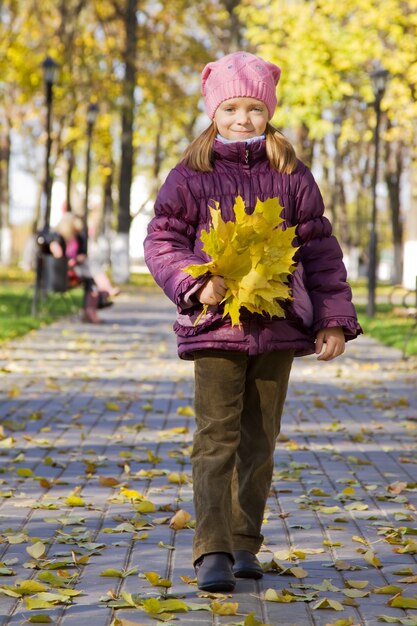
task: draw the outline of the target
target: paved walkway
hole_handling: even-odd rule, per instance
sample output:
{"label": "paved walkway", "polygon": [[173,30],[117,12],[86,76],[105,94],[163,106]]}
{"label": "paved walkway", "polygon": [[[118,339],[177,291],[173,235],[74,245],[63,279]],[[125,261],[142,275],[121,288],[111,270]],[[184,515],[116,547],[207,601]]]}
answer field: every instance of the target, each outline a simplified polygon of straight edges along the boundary
{"label": "paved walkway", "polygon": [[[9,626],[45,619],[62,626],[126,626],[163,623],[175,625],[317,625],[381,624],[380,619],[408,625],[417,625],[417,445],[417,367],[400,360],[400,354],[363,337],[350,345],[345,356],[331,364],[318,363],[314,357],[296,360],[281,435],[276,452],[276,469],[264,525],[265,543],[260,556],[267,572],[261,582],[239,580],[234,594],[213,599],[197,592],[191,566],[192,522],[176,532],[169,523],[177,509],[192,513],[189,451],[192,441],[192,364],[178,361],[171,326],[174,310],[160,293],[141,291],[138,295],[122,294],[114,307],[102,313],[108,323],[96,327],[65,319],[0,348],[0,625]],[[163,603],[164,596],[176,602]]]}

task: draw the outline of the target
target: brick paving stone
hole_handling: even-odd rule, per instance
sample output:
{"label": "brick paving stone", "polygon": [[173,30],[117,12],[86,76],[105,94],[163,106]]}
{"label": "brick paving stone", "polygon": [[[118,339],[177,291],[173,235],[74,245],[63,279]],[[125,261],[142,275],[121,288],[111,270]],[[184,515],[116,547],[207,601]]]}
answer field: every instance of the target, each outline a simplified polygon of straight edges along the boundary
{"label": "brick paving stone", "polygon": [[[120,295],[115,306],[102,313],[107,322],[99,326],[82,325],[77,318],[63,319],[0,348],[0,563],[13,568],[15,576],[0,576],[0,587],[39,577],[42,572],[79,574],[72,587],[83,592],[69,605],[30,612],[22,601],[0,593],[0,626],[19,626],[34,613],[47,612],[56,626],[110,626],[114,617],[142,624],[159,623],[140,608],[111,610],[103,600],[124,592],[147,597],[179,597],[185,601],[207,605],[213,601],[197,591],[192,564],[192,527],[175,532],[166,523],[179,507],[193,515],[190,452],[194,423],[187,409],[193,405],[192,364],[178,360],[172,326],[175,310],[160,292],[145,289]],[[265,540],[259,556],[265,567],[273,560],[285,573],[267,572],[261,581],[238,580],[236,590],[220,600],[239,603],[238,616],[219,616],[205,610],[174,614],[173,625],[220,626],[243,621],[250,612],[269,626],[326,626],[341,618],[362,626],[378,626],[381,613],[398,619],[417,618],[417,611],[392,608],[387,603],[392,596],[376,594],[372,591],[388,584],[401,586],[404,597],[417,598],[416,518],[417,368],[415,361],[402,362],[399,352],[362,337],[348,346],[345,356],[332,363],[320,363],[313,357],[295,360],[281,434],[276,447],[274,476],[263,528]],[[312,608],[322,598],[343,602],[349,581],[365,581],[369,595],[338,611]],[[266,589],[297,594],[316,593],[316,600],[283,603],[264,600]],[[150,584],[143,573],[152,571],[173,582],[168,592]],[[138,571],[124,578],[100,576],[104,569],[128,570],[136,566]],[[34,559],[26,549],[39,539],[46,547],[44,558]],[[370,549],[382,561],[378,568],[364,558]],[[141,512],[142,497],[154,503],[156,511]],[[295,565],[303,567],[308,575],[297,579],[289,569]],[[184,474],[186,483],[167,482],[171,473]],[[68,506],[71,495],[83,498],[82,506]],[[123,488],[142,495],[133,498],[123,494]],[[60,570],[44,569],[60,562]]]}

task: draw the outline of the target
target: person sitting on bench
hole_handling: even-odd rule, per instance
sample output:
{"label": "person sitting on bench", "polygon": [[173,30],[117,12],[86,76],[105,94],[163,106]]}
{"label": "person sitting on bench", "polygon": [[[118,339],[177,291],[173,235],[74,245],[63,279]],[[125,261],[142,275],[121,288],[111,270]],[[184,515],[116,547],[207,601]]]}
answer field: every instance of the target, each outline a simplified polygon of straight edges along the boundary
{"label": "person sitting on bench", "polygon": [[56,258],[62,258],[64,255],[68,260],[68,276],[71,287],[81,283],[84,287],[83,320],[87,322],[96,324],[101,322],[96,309],[112,305],[108,292],[99,290],[97,283],[91,272],[86,252],[85,239],[80,218],[71,213],[65,213],[61,219],[50,234],[49,249],[51,254]]}

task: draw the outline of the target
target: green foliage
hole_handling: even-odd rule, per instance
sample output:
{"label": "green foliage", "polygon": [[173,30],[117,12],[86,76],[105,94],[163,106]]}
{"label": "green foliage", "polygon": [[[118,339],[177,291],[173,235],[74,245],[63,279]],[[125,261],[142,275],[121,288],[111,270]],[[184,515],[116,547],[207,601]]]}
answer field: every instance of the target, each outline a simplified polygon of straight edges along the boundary
{"label": "green foliage", "polygon": [[246,26],[245,36],[255,52],[276,63],[283,69],[278,90],[279,104],[273,122],[290,132],[299,158],[311,166],[318,162],[321,173],[320,185],[334,230],[343,247],[365,250],[368,244],[371,215],[372,164],[374,155],[373,137],[376,121],[371,73],[379,65],[388,70],[389,77],[381,103],[382,116],[379,129],[381,141],[380,181],[384,179],[388,187],[388,200],[378,213],[379,245],[401,250],[401,199],[396,181],[407,167],[408,159],[416,160],[417,69],[415,42],[417,37],[416,0],[363,0],[346,3],[335,0],[292,0],[284,3],[279,0],[242,0],[237,14]]}
{"label": "green foliage", "polygon": [[[0,136],[4,121],[24,136],[31,153],[35,154],[35,145],[47,141],[43,131],[46,112],[42,65],[45,56],[51,56],[60,67],[54,84],[51,167],[57,166],[67,147],[75,154],[74,181],[84,180],[87,120],[86,115],[88,105],[91,101],[99,103],[99,114],[94,128],[92,148],[92,183],[104,186],[107,180],[115,187],[119,176],[121,124],[121,112],[128,106],[133,114],[135,167],[140,163],[140,171],[158,179],[163,160],[172,163],[176,161],[193,134],[199,97],[199,75],[202,66],[210,59],[217,44],[215,40],[227,31],[227,16],[221,2],[212,2],[208,17],[198,5],[187,0],[137,3],[137,21],[134,32],[137,40],[135,64],[137,78],[133,100],[129,104],[124,101],[125,68],[124,55],[127,43],[126,3],[104,0],[56,2],[49,0],[37,4],[30,0],[4,0],[0,5],[0,57],[1,83],[8,87],[0,90]],[[42,170],[38,163],[30,162],[30,168],[42,184]]]}
{"label": "green foliage", "polygon": [[[309,164],[314,142],[322,144],[315,152],[328,185],[322,184],[328,209],[341,215],[339,222],[331,217],[340,241],[364,249],[370,208],[369,181],[375,111],[371,105],[374,98],[369,74],[376,59],[390,71],[390,79],[382,104],[383,114],[381,155],[393,165],[395,150],[389,157],[385,142],[397,147],[398,162],[408,163],[404,146],[416,147],[417,67],[415,55],[417,0],[366,0],[344,3],[339,0],[290,0],[243,0],[231,4],[218,0],[209,0],[210,11],[202,11],[200,4],[185,0],[137,2],[136,88],[131,108],[133,116],[134,175],[140,172],[147,177],[151,198],[166,170],[177,161],[185,145],[195,136],[201,108],[199,76],[204,63],[231,49],[233,22],[241,24],[242,45],[277,63],[283,70],[278,90],[279,106],[273,122],[289,130],[300,157]],[[24,141],[28,157],[26,167],[42,182],[43,171],[36,148],[45,142],[45,98],[41,64],[46,55],[52,56],[60,66],[54,87],[51,168],[67,171],[65,151],[69,147],[74,155],[73,182],[85,182],[86,112],[90,101],[99,103],[99,114],[93,130],[91,185],[104,187],[111,211],[117,208],[116,184],[120,177],[121,112],[124,106],[123,87],[126,75],[123,54],[126,44],[125,3],[105,0],[55,2],[48,0],[36,4],[33,0],[3,0],[0,4],[0,137],[16,129]],[[340,156],[339,181],[345,181],[345,190],[336,189],[332,149],[328,151],[335,115],[342,120],[337,146]],[[383,216],[379,242],[392,242],[391,221]],[[342,194],[347,204],[340,207]]]}
{"label": "green foliage", "polygon": [[24,270],[17,266],[6,266],[0,265],[0,284],[4,286],[5,285],[12,285],[16,284],[22,286],[26,285],[29,286],[33,281],[33,272]]}
{"label": "green foliage", "polygon": [[[343,103],[351,110],[356,110],[358,101],[373,103],[373,94],[369,74],[378,59],[391,75],[383,107],[395,124],[395,137],[408,142],[415,138],[417,67],[415,56],[415,42],[417,34],[416,0],[391,0],[384,2],[377,0],[366,0],[346,4],[337,0],[323,0],[313,3],[302,0],[287,2],[263,0],[256,3],[258,10],[253,10],[253,2],[245,0],[240,10],[241,19],[248,25],[246,35],[251,43],[257,47],[258,53],[275,62],[282,67],[282,79],[279,87],[281,103],[276,119],[280,125],[298,127],[306,124],[312,137],[320,137],[331,129],[331,120],[323,118],[323,111],[335,109],[335,105]],[[363,116],[373,113],[363,109]]]}

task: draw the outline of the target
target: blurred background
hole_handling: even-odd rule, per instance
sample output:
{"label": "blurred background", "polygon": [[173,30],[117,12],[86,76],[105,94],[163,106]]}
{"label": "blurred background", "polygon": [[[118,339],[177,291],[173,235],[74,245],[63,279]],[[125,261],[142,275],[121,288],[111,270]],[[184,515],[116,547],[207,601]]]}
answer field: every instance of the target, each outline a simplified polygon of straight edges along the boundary
{"label": "blurred background", "polygon": [[273,121],[294,143],[298,156],[312,168],[324,195],[326,210],[342,246],[350,278],[368,281],[368,314],[373,315],[376,281],[414,288],[417,271],[417,0],[260,0],[207,0],[203,2],[126,0],[0,0],[0,265],[17,264],[26,269],[32,268],[36,233],[55,225],[65,211],[74,211],[88,222],[89,250],[109,269],[116,284],[128,281],[131,273],[144,270],[142,244],[157,189],[190,141],[208,125],[200,95],[200,73],[205,63],[234,50],[245,49],[276,63],[283,69],[278,91],[279,106]]}

